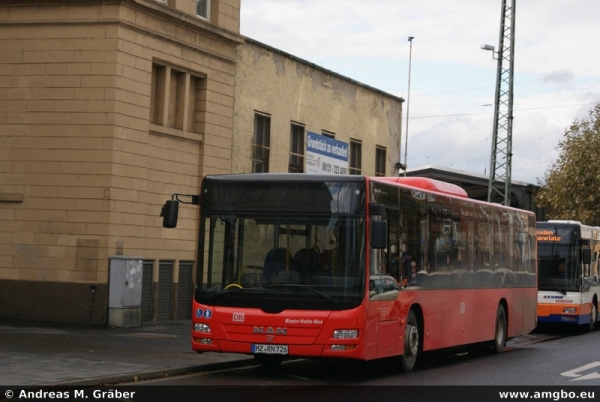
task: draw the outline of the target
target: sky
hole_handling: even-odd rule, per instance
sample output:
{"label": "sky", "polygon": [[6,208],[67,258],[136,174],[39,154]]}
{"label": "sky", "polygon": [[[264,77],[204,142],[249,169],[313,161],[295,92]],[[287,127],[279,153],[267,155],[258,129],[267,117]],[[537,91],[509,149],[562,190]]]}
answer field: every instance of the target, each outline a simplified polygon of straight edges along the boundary
{"label": "sky", "polygon": [[[481,50],[481,45],[488,44],[499,48],[502,0],[343,0],[241,0],[241,34],[352,79],[405,99],[402,128],[403,136],[408,132],[407,159],[408,169],[432,165],[489,176],[493,132],[494,102],[497,62],[490,51]],[[597,20],[600,4],[597,0],[517,0],[514,12],[515,40],[513,81],[512,180],[536,184],[543,178],[559,156],[558,144],[573,121],[588,119],[588,113],[600,99],[600,25]],[[402,162],[406,138],[402,138]],[[414,37],[411,48],[408,36]]]}

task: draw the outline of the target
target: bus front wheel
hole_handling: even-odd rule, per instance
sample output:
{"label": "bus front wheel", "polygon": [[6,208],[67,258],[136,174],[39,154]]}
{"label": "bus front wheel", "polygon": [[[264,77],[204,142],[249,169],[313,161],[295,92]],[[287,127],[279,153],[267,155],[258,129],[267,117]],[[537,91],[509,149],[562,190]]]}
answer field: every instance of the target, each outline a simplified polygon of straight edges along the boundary
{"label": "bus front wheel", "polygon": [[498,354],[503,352],[506,344],[507,334],[507,322],[506,313],[504,307],[500,304],[497,311],[496,318],[495,332],[495,336],[492,349],[494,353]]}
{"label": "bus front wheel", "polygon": [[407,321],[404,333],[404,352],[401,358],[402,367],[405,372],[409,372],[414,368],[418,358],[420,349],[421,336],[420,335],[418,321],[414,311],[411,310],[408,315]]}
{"label": "bus front wheel", "polygon": [[594,331],[595,325],[596,327],[597,311],[596,304],[592,303],[591,307],[591,311],[590,322],[587,328],[588,332],[590,332]]}

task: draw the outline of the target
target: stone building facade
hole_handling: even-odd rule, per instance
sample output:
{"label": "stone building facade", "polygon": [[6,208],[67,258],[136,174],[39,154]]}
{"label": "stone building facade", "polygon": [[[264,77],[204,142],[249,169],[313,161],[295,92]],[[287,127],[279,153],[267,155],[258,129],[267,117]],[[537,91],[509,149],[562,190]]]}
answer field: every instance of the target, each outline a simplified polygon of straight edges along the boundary
{"label": "stone building facade", "polygon": [[0,243],[0,317],[110,326],[112,263],[124,259],[140,260],[142,273],[124,285],[141,287],[140,321],[190,318],[197,247],[198,207],[181,205],[177,229],[162,228],[161,205],[175,193],[198,194],[201,178],[208,174],[261,171],[276,172],[305,171],[307,131],[349,144],[351,173],[371,175],[396,175],[400,141],[402,100],[240,35],[240,0],[1,0],[0,5]]}
{"label": "stone building facade", "polygon": [[234,81],[236,47],[242,42],[239,32],[240,0],[3,0],[0,4],[0,198],[0,316],[99,325],[106,325],[110,260],[116,257],[141,256],[144,268],[142,298],[144,319],[188,318],[196,248],[197,208],[181,208],[178,230],[161,228],[160,205],[174,193],[197,193],[202,175],[231,172]]}
{"label": "stone building facade", "polygon": [[244,43],[238,47],[235,84],[234,129],[232,168],[234,173],[257,172],[306,172],[306,133],[310,132],[326,136],[345,143],[349,148],[349,169],[353,174],[374,175],[397,175],[400,150],[402,99],[373,88],[246,37]]}

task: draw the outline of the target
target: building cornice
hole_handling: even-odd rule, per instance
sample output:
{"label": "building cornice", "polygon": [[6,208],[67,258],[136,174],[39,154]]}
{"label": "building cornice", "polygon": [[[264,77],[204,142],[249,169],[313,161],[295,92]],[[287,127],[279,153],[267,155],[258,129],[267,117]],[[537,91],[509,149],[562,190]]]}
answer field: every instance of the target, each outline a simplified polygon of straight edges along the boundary
{"label": "building cornice", "polygon": [[[71,6],[75,5],[96,6],[122,6],[127,7],[150,14],[154,17],[195,33],[200,33],[227,46],[235,47],[244,42],[241,35],[229,32],[200,19],[193,17],[154,0],[26,0],[22,1],[5,1],[0,4],[0,8],[5,7]],[[104,18],[100,15],[96,20],[85,19],[61,19],[0,21],[0,26],[45,25],[116,25],[156,38],[166,40],[175,44],[231,64],[235,64],[235,54],[230,57],[198,47],[195,43],[186,42],[167,34],[153,30],[130,21],[119,18],[109,17]]]}
{"label": "building cornice", "polygon": [[248,37],[242,36],[244,42],[264,49],[277,54],[313,69],[317,70],[336,78],[349,82],[353,84],[384,96],[388,98],[393,99],[401,103],[404,102],[404,98],[388,93],[379,89],[360,82],[330,70],[329,70],[311,62],[270,46]]}

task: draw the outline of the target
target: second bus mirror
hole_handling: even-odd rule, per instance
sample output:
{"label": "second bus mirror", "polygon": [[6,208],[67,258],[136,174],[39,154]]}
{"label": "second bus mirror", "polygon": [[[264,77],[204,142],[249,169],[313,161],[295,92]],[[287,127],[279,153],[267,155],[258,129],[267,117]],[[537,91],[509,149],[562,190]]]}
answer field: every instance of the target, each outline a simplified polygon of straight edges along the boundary
{"label": "second bus mirror", "polygon": [[592,256],[591,249],[587,248],[582,250],[582,259],[583,264],[591,264],[592,262]]}
{"label": "second bus mirror", "polygon": [[371,221],[371,247],[375,249],[384,249],[388,247],[388,221]]}
{"label": "second bus mirror", "polygon": [[179,201],[175,200],[169,200],[163,205],[160,216],[163,217],[163,227],[168,228],[174,228],[177,226],[178,212],[178,207]]}

